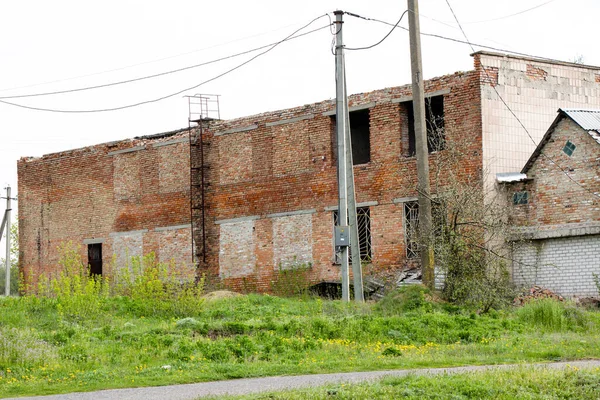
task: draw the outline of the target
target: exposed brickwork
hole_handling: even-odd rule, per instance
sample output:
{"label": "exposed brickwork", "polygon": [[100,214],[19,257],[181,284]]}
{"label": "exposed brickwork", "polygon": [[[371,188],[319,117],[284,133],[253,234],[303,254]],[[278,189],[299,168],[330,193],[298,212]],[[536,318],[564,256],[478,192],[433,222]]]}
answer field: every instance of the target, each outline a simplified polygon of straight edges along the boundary
{"label": "exposed brickwork", "polygon": [[[569,118],[564,118],[559,122],[550,139],[543,149],[543,155],[539,156],[533,165],[527,172],[527,177],[533,180],[525,184],[516,184],[510,189],[509,197],[516,191],[528,190],[530,199],[528,204],[514,206],[516,210],[514,217],[515,223],[520,225],[547,226],[577,223],[600,222],[600,199],[591,193],[600,194],[600,178],[598,171],[600,160],[600,145],[585,131]],[[567,141],[571,141],[576,147],[571,157],[564,153],[563,149]]]}
{"label": "exposed brickwork", "polygon": [[[200,273],[222,278],[225,284],[235,288],[268,291],[278,276],[277,265],[295,256],[313,263],[308,277],[313,281],[339,279],[339,266],[334,264],[332,206],[337,205],[334,120],[331,116],[336,104],[328,101],[226,121],[216,121],[206,125],[202,139],[207,144],[204,155],[205,189],[206,263],[200,263]],[[57,259],[56,245],[68,239],[81,244],[84,239],[103,238],[104,264],[109,264],[115,249],[122,254],[117,233],[141,231],[141,252],[156,251],[159,259],[190,260],[191,232],[177,226],[193,223],[196,252],[201,253],[201,212],[191,218],[190,197],[195,209],[201,205],[199,170],[189,171],[190,161],[198,165],[199,149],[181,140],[187,133],[181,132],[169,137],[129,140],[49,155],[36,159],[22,159],[19,163],[20,223],[24,268],[34,272],[53,267]],[[461,150],[450,166],[442,163],[448,150],[430,154],[431,181],[445,186],[449,174],[440,168],[450,168],[453,176],[461,181],[479,183],[484,179],[484,165],[493,157],[486,150],[503,141],[507,133],[497,127],[515,128],[506,118],[496,117],[492,109],[499,105],[492,85],[505,95],[511,105],[535,95],[518,90],[534,90],[544,80],[528,76],[524,62],[533,65],[530,74],[541,77],[544,63],[508,57],[475,54],[475,70],[436,78],[425,82],[425,93],[443,97],[446,147]],[[411,100],[411,86],[405,85],[350,96],[349,107],[369,107],[370,162],[354,167],[357,203],[370,203],[373,263],[367,267],[368,273],[393,279],[397,269],[407,265],[404,232],[403,204],[395,199],[416,197],[416,159],[409,154],[407,102]],[[562,97],[566,67],[561,65],[560,73],[547,75],[549,87],[540,88],[546,97],[552,97],[554,89]],[[591,78],[576,87],[578,100],[595,95],[595,79]],[[538,112],[547,116],[556,112],[548,108]],[[189,179],[197,188],[190,194]],[[581,76],[591,73],[583,67]],[[309,210],[310,214],[289,214]],[[550,215],[536,212],[536,218]],[[520,68],[511,70],[512,62]]]}
{"label": "exposed brickwork", "polygon": [[[512,207],[511,221],[522,229],[517,232],[532,241],[514,243],[513,279],[520,286],[541,285],[565,296],[589,296],[598,294],[592,274],[600,274],[600,263],[598,256],[600,249],[600,235],[594,234],[600,222],[600,199],[593,194],[600,195],[600,177],[598,173],[600,158],[600,144],[570,118],[564,116],[552,131],[540,154],[526,171],[529,181],[505,185],[507,201]],[[528,204],[513,205],[513,195],[517,192],[528,192]],[[568,140],[576,146],[570,157],[563,150]]]}
{"label": "exposed brickwork", "polygon": [[[270,281],[278,278],[272,273],[279,263],[295,255],[297,260],[312,261],[311,280],[339,280],[339,266],[334,264],[332,212],[325,208],[337,205],[337,185],[334,140],[334,119],[327,113],[334,109],[334,102],[328,101],[285,110],[215,123],[209,127],[206,137],[211,143],[210,152],[219,156],[208,160],[219,164],[218,176],[212,175],[213,184],[207,191],[207,202],[210,215],[207,220],[208,248],[208,270],[225,278],[225,285],[243,290],[248,284],[257,289],[269,287]],[[370,273],[391,278],[405,263],[405,244],[403,234],[403,204],[394,204],[395,198],[416,196],[416,161],[404,151],[408,143],[408,127],[405,101],[410,101],[411,89],[409,85],[350,96],[349,103],[353,106],[376,103],[369,109],[371,158],[370,163],[354,166],[357,202],[377,202],[371,207],[373,263],[369,268]],[[426,82],[426,93],[443,93],[447,140],[467,143],[464,157],[456,163],[461,165],[456,174],[462,179],[480,180],[482,175],[480,94],[478,73],[470,72],[446,76]],[[215,225],[210,222],[242,217],[259,218],[252,222],[255,229],[250,243],[249,222]],[[268,214],[293,212],[314,209],[315,213],[306,215],[270,218]],[[435,167],[439,154],[430,155],[432,179],[436,179]],[[257,250],[248,262],[246,252],[253,247]],[[236,169],[230,167],[234,157],[238,157]],[[244,178],[235,182],[234,171]],[[250,130],[242,130],[251,126],[256,126]],[[225,133],[236,129],[240,132]]]}
{"label": "exposed brickwork", "polygon": [[536,66],[532,64],[527,64],[526,69],[526,73],[529,78],[536,80],[546,80],[548,75],[548,72],[544,69]]}
{"label": "exposed brickwork", "polygon": [[[103,272],[109,273],[115,253],[118,265],[126,265],[125,254],[136,255],[153,251],[162,259],[161,250],[172,254],[174,247],[181,249],[179,259],[191,266],[189,235],[171,235],[153,231],[157,228],[190,224],[189,193],[189,182],[179,182],[189,176],[189,147],[184,143],[177,143],[159,147],[153,145],[187,137],[186,131],[156,139],[138,139],[98,145],[44,156],[40,158],[22,158],[18,164],[19,186],[19,220],[21,251],[20,263],[24,272],[34,277],[43,271],[50,272],[55,270],[59,257],[57,247],[63,242],[70,241],[80,247],[82,258],[87,261],[87,246],[83,240],[94,239],[102,241]],[[139,148],[134,152],[119,151]],[[140,231],[128,236],[126,232]],[[169,177],[171,173],[177,176]]]}

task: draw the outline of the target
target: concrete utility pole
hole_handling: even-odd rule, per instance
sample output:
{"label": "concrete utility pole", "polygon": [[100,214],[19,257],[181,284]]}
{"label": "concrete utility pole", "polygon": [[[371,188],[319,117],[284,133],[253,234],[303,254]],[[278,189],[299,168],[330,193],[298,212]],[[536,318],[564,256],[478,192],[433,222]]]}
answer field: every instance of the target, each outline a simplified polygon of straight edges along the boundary
{"label": "concrete utility pole", "polygon": [[[347,178],[348,218],[350,237],[350,245],[352,257],[352,266],[354,289],[355,301],[359,303],[364,302],[364,297],[362,271],[362,261],[359,242],[355,190],[353,168],[352,146],[351,141],[351,131],[349,117],[349,112],[346,112],[346,139],[347,143],[346,150],[346,174]],[[344,90],[347,95],[345,76],[344,74]]]}
{"label": "concrete utility pole", "polygon": [[426,125],[424,92],[422,76],[422,68],[418,0],[407,0],[408,6],[410,49],[411,55],[412,89],[416,146],[418,186],[420,253],[423,277],[423,283],[430,288],[434,288],[434,258],[433,249],[430,238],[432,231],[432,219],[429,174],[427,129]]}
{"label": "concrete utility pole", "polygon": [[6,198],[7,202],[4,217],[2,223],[0,227],[0,239],[6,226],[6,248],[5,265],[6,269],[5,282],[5,295],[8,296],[10,295],[10,280],[11,264],[10,259],[11,237],[10,238],[11,230],[11,189],[9,185],[5,188],[7,193]]}
{"label": "concrete utility pole", "polygon": [[358,236],[352,154],[351,137],[346,87],[343,36],[343,11],[334,11],[336,18],[336,124],[338,187],[339,192],[338,203],[338,226],[348,233],[349,241],[340,246],[341,253],[342,301],[350,301],[349,284],[349,244],[352,252],[352,264],[354,283],[355,302],[364,302],[362,275],[362,269]]}
{"label": "concrete utility pole", "polygon": [[[347,192],[346,145],[346,131],[347,97],[345,91],[344,78],[345,74],[344,67],[343,36],[342,32],[343,18],[343,11],[338,10],[334,12],[336,19],[335,23],[336,31],[336,44],[335,51],[336,73],[336,130],[337,152],[338,197],[338,226],[342,226],[346,225],[348,216],[347,207]],[[340,258],[342,281],[342,301],[349,301],[349,282],[348,245],[340,246],[341,253]]]}

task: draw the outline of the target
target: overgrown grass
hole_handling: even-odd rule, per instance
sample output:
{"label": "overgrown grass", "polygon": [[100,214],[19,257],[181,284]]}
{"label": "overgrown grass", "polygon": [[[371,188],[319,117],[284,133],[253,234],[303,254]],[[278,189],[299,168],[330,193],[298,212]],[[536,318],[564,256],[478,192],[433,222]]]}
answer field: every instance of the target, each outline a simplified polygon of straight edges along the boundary
{"label": "overgrown grass", "polygon": [[259,376],[400,368],[413,368],[476,364],[510,363],[527,361],[566,360],[600,356],[600,334],[596,328],[600,322],[599,313],[581,311],[589,323],[570,330],[566,327],[557,332],[541,332],[536,326],[510,311],[481,315],[462,309],[445,310],[436,304],[395,315],[388,309],[384,312],[371,304],[359,305],[309,298],[287,299],[271,296],[250,295],[201,303],[202,307],[184,318],[139,314],[141,300],[122,297],[107,297],[96,314],[73,319],[62,312],[57,299],[29,297],[4,299],[0,304],[0,325],[4,342],[0,350],[0,396],[8,396],[67,392],[80,390],[179,383]]}
{"label": "overgrown grass", "polygon": [[539,330],[537,319],[528,317],[530,309],[495,311],[480,315],[474,311],[439,302],[424,288],[414,287],[398,291],[379,304],[349,304],[304,296],[296,299],[264,295],[251,295],[207,301],[201,297],[202,286],[183,283],[150,257],[139,260],[117,284],[90,277],[72,253],[64,262],[63,274],[44,281],[37,289],[39,295],[2,299],[0,305],[0,396],[30,395],[124,387],[171,384],[246,377],[401,368],[411,368],[553,360],[568,360],[600,356],[600,313],[570,309],[562,305],[564,321]]}
{"label": "overgrown grass", "polygon": [[553,370],[529,367],[524,367],[513,370],[505,370],[435,376],[410,376],[398,378],[385,378],[379,381],[360,384],[338,384],[300,390],[258,394],[235,397],[225,397],[229,399],[267,399],[271,400],[318,399],[392,399],[396,398],[409,399],[518,399],[597,399],[600,392],[600,369],[580,370],[574,367],[569,367],[564,370]]}

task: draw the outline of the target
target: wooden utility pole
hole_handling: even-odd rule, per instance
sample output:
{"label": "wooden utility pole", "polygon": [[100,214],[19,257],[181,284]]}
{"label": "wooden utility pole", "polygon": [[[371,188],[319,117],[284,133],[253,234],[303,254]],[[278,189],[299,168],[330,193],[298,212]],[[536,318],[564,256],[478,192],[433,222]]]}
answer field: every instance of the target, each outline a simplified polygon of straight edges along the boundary
{"label": "wooden utility pole", "polygon": [[425,111],[424,89],[423,85],[419,19],[418,0],[407,0],[408,8],[412,80],[412,90],[414,117],[414,125],[416,144],[416,150],[418,181],[419,231],[420,254],[423,278],[423,283],[430,288],[434,288],[434,260],[433,247],[431,242],[432,224],[432,213],[429,176],[428,145]]}

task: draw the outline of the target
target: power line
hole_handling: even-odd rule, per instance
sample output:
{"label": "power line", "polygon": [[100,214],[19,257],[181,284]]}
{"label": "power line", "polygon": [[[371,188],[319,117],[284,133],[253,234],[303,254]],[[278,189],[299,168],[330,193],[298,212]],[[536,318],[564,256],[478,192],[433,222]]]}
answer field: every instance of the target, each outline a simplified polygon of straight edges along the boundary
{"label": "power line", "polygon": [[[491,86],[495,92],[498,97],[507,109],[517,121],[526,133],[530,140],[538,147],[538,144],[520,119],[503,98],[493,84]],[[600,195],[592,191],[581,184],[571,177],[566,170],[562,167],[553,159],[540,150],[540,154],[542,155],[558,168],[566,177],[578,186],[591,194],[596,197],[600,198]],[[474,53],[475,51],[459,21],[450,4],[449,0],[445,0],[462,33]],[[483,71],[490,82],[492,82],[491,78],[488,73],[486,69],[482,66]]]}
{"label": "power line", "polygon": [[[373,48],[382,43],[394,30],[399,24],[408,10],[405,10],[401,15],[399,19],[389,32],[384,36],[381,40],[374,44],[369,46],[356,48],[345,47],[345,50],[365,50]],[[347,12],[345,13],[349,15],[361,18],[358,15]]]}
{"label": "power line", "polygon": [[466,22],[465,24],[474,24],[491,22],[509,18],[515,16],[520,15],[525,13],[536,9],[551,3],[555,1],[556,0],[550,0],[527,9],[511,14],[495,18],[483,20]]}
{"label": "power line", "polygon": [[[68,89],[57,91],[37,93],[17,95],[7,96],[0,96],[0,99],[8,99],[25,98],[45,96],[78,92],[102,88],[120,85],[159,77],[184,71],[215,63],[247,54],[281,43],[282,42],[275,42],[269,44],[231,55],[201,63],[180,68],[159,73],[140,77],[121,81],[79,88]],[[315,32],[324,28],[322,27],[291,37],[283,41],[289,41]]]}
{"label": "power line", "polygon": [[227,42],[221,43],[195,50],[187,52],[164,57],[157,59],[151,60],[103,71],[61,79],[22,86],[9,88],[0,89],[0,92],[10,91],[14,90],[46,85],[94,76],[119,71],[135,67],[159,62],[192,54],[202,51],[227,45],[233,43],[264,35],[270,33],[295,25],[296,24],[290,24],[283,27],[261,33],[232,40]]}
{"label": "power line", "polygon": [[[553,62],[563,62],[565,61],[539,56],[530,54],[511,50],[479,44],[459,39],[436,34],[428,33],[421,31],[421,36],[427,36],[469,45],[491,50],[532,58],[535,58],[541,60]],[[363,19],[369,21],[377,22],[386,25],[390,26],[394,26],[394,24],[389,22],[378,19],[361,16],[356,14],[352,14],[348,13],[348,15]],[[405,31],[409,29],[399,25],[395,28],[399,28]]]}
{"label": "power line", "polygon": [[[283,39],[273,44],[266,50],[258,54],[230,69],[198,84],[161,97],[123,106],[102,109],[82,110],[66,110],[35,107],[9,102],[4,100],[0,100],[1,103],[21,108],[33,110],[60,113],[94,113],[114,111],[130,108],[160,101],[183,93],[190,90],[198,88],[198,87],[222,77],[240,68],[272,50],[280,44],[288,40],[300,31],[306,28],[319,19],[328,16],[325,14],[315,18]],[[330,27],[327,25],[310,32],[314,32]]]}

